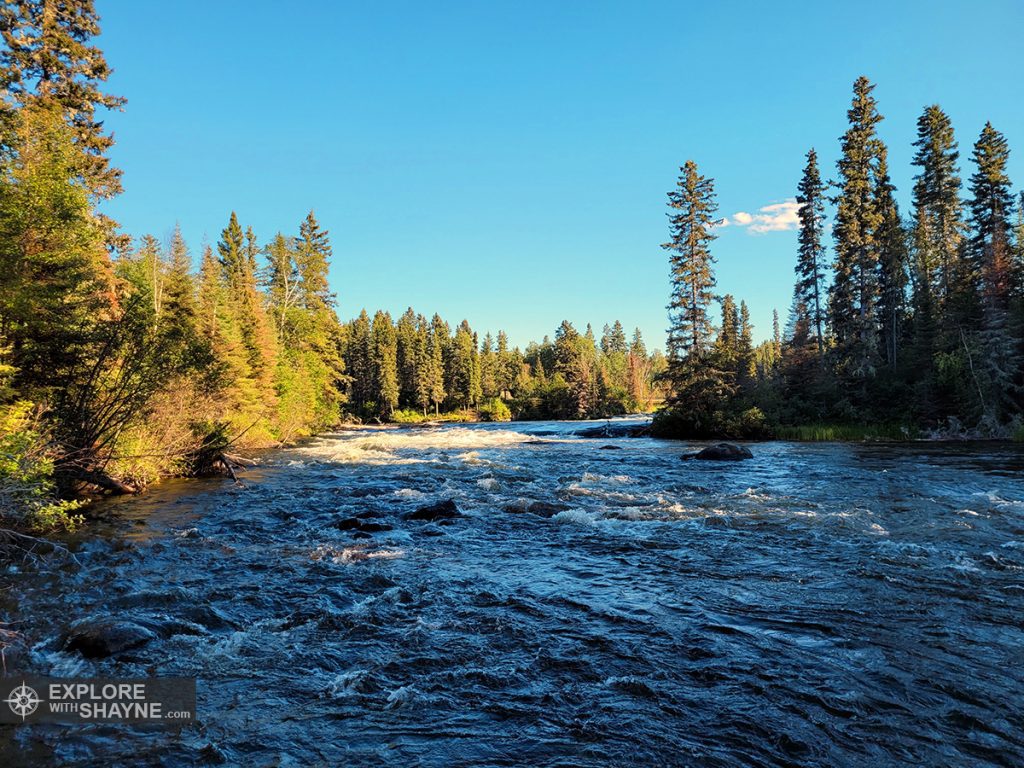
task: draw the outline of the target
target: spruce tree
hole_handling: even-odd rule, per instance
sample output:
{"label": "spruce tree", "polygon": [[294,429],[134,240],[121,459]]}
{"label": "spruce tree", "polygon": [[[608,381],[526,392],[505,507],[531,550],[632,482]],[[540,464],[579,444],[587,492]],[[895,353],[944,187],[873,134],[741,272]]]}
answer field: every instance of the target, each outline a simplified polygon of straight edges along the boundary
{"label": "spruce tree", "polygon": [[418,347],[417,320],[414,312],[410,306],[399,319],[396,325],[396,341],[397,367],[399,386],[399,404],[406,408],[419,405],[418,388],[420,354]]}
{"label": "spruce tree", "polygon": [[1016,408],[1020,392],[1021,354],[1010,328],[1010,304],[1015,280],[1011,238],[1013,203],[1010,180],[1005,172],[1010,151],[1004,136],[987,123],[974,147],[973,156],[976,169],[970,180],[970,238],[968,252],[971,280],[981,305],[980,340],[980,360],[971,363],[972,371],[977,367],[982,398],[980,404],[983,423],[993,427]]}
{"label": "spruce tree", "polygon": [[329,262],[333,254],[328,232],[321,229],[313,211],[310,211],[300,226],[300,234],[297,242],[296,257],[297,270],[300,278],[303,301],[306,308],[315,311],[322,311],[333,307],[336,302],[335,295],[331,293],[328,282]]}
{"label": "spruce tree", "polygon": [[878,357],[877,329],[878,274],[879,252],[877,234],[883,220],[875,194],[877,162],[882,146],[874,127],[882,120],[872,94],[874,87],[864,76],[855,81],[852,105],[847,114],[850,126],[842,139],[842,155],[837,164],[840,178],[834,234],[836,245],[835,273],[830,298],[830,312],[838,369],[842,375],[862,380],[870,376],[875,370]]}
{"label": "spruce tree", "polygon": [[278,342],[292,346],[301,324],[301,311],[302,298],[293,242],[279,231],[266,249],[266,256],[268,263],[266,282],[269,303],[277,331]]}
{"label": "spruce tree", "polygon": [[391,418],[399,400],[399,388],[397,364],[397,343],[395,329],[390,315],[383,311],[378,311],[373,318],[371,333],[371,351],[374,374],[374,388],[373,395],[378,416],[382,418]]}
{"label": "spruce tree", "polygon": [[899,362],[902,348],[906,315],[907,263],[908,259],[907,238],[899,213],[888,171],[887,154],[884,148],[880,148],[874,193],[875,204],[882,218],[876,235],[879,251],[879,281],[878,314],[886,363],[894,370]]}
{"label": "spruce tree", "polygon": [[669,193],[669,206],[670,240],[661,246],[670,253],[672,293],[668,308],[670,321],[668,344],[671,376],[680,373],[673,368],[686,358],[699,356],[706,351],[714,331],[709,315],[715,283],[710,245],[716,237],[713,230],[717,208],[713,180],[699,175],[696,163],[688,160],[683,167],[675,189]]}
{"label": "spruce tree", "polygon": [[927,107],[917,121],[916,151],[912,163],[920,169],[913,185],[915,268],[920,274],[915,277],[915,305],[931,308],[933,300],[935,310],[942,312],[953,295],[959,276],[958,262],[963,235],[962,206],[959,194],[961,186],[958,164],[959,154],[953,128],[948,116],[937,104]]}
{"label": "spruce tree", "polygon": [[4,44],[0,51],[0,81],[8,120],[15,109],[41,105],[45,108],[56,106],[72,132],[74,144],[83,162],[74,164],[89,193],[99,198],[109,198],[121,192],[120,171],[110,165],[106,153],[113,143],[113,137],[103,132],[103,123],[96,114],[97,108],[121,109],[126,99],[103,92],[102,85],[112,73],[101,50],[89,42],[100,34],[99,19],[91,0],[9,0],[0,9],[0,35]]}
{"label": "spruce tree", "polygon": [[819,359],[823,356],[825,336],[827,326],[825,276],[825,249],[822,241],[825,223],[825,214],[824,210],[825,194],[818,167],[816,151],[812,148],[807,154],[807,161],[798,189],[797,202],[799,206],[799,245],[796,269],[797,279],[795,291],[796,300],[805,308]]}
{"label": "spruce tree", "polygon": [[448,328],[436,313],[432,319],[430,324],[427,349],[429,361],[424,378],[425,385],[429,400],[434,406],[435,414],[439,414],[440,404],[446,399],[445,381],[444,358],[448,340]]}
{"label": "spruce tree", "polygon": [[345,358],[350,379],[350,400],[358,410],[364,409],[374,398],[375,380],[370,318],[364,308],[355,320],[350,323],[348,330]]}

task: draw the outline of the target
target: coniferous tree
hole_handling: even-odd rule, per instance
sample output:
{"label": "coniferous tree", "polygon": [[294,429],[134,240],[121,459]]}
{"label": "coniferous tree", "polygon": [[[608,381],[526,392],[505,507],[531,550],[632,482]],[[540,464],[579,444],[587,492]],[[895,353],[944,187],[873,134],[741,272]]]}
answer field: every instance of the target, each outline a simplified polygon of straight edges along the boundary
{"label": "coniferous tree", "polygon": [[399,404],[405,407],[416,406],[418,402],[418,391],[417,380],[420,374],[419,369],[420,355],[418,351],[418,344],[416,315],[410,306],[399,319],[396,325],[396,359],[399,387]]}
{"label": "coniferous tree", "polygon": [[1011,335],[1009,311],[1014,282],[1011,232],[1013,204],[1010,181],[1006,172],[1009,150],[1004,136],[987,123],[972,151],[976,169],[970,180],[970,239],[968,247],[968,259],[970,279],[981,306],[980,339],[980,358],[975,375],[975,362],[970,361],[972,374],[980,377],[978,383],[982,420],[993,426],[1013,408],[1019,394],[1020,352]]}
{"label": "coniferous tree", "polygon": [[118,307],[113,270],[84,188],[76,182],[77,156],[69,130],[54,107],[30,106],[19,111],[8,149],[0,159],[0,328],[10,348],[10,362],[16,369],[14,385],[31,391],[55,386],[64,374],[83,363],[98,324],[117,315]]}
{"label": "coniferous tree", "polygon": [[300,312],[302,307],[302,295],[293,242],[279,231],[266,249],[268,265],[266,283],[269,303],[277,331],[278,342],[290,346],[295,342],[301,326]]}
{"label": "coniferous tree", "polygon": [[371,352],[374,371],[374,387],[373,396],[376,403],[377,415],[383,418],[390,418],[398,404],[399,398],[399,388],[397,364],[397,343],[395,329],[390,315],[383,311],[378,311],[373,318],[371,333]]}
{"label": "coniferous tree", "polygon": [[850,127],[842,139],[842,155],[837,164],[840,177],[834,233],[836,244],[835,273],[830,298],[830,318],[834,336],[837,366],[842,376],[862,380],[873,375],[878,360],[877,317],[879,248],[876,236],[883,220],[875,195],[877,164],[882,145],[874,127],[882,120],[872,93],[874,86],[863,76],[854,83],[854,96],[848,115]]}
{"label": "coniferous tree", "polygon": [[906,316],[907,262],[908,258],[906,234],[899,213],[888,171],[886,151],[883,146],[880,150],[874,198],[881,220],[876,237],[879,250],[879,281],[878,314],[881,326],[881,336],[887,365],[894,370],[900,360]]}
{"label": "coniferous tree", "polygon": [[448,328],[436,313],[431,320],[427,346],[429,362],[424,379],[429,400],[434,406],[435,414],[439,413],[440,404],[446,399],[445,382],[444,360],[448,337]]}
{"label": "coniferous tree", "polygon": [[96,114],[97,108],[118,109],[124,105],[126,99],[103,92],[102,85],[112,73],[101,50],[89,42],[100,34],[99,19],[92,0],[8,0],[0,10],[0,35],[4,44],[0,52],[0,83],[3,87],[5,116],[10,121],[15,110],[41,105],[48,109],[55,106],[71,129],[74,145],[82,160],[74,166],[89,193],[100,198],[109,198],[121,192],[120,170],[110,165],[106,153],[113,143],[113,137],[103,132],[103,123]]}
{"label": "coniferous tree", "polygon": [[[920,169],[913,186],[915,267],[918,273],[915,277],[915,312],[944,313],[960,278],[959,260],[964,228],[959,192],[961,187],[958,164],[959,154],[951,121],[939,105],[930,105],[917,120],[916,152],[912,162]],[[929,326],[935,318],[931,316],[926,320]]]}
{"label": "coniferous tree", "polygon": [[674,402],[698,430],[710,429],[712,415],[718,405],[727,399],[729,390],[725,372],[716,366],[709,351],[713,329],[709,314],[715,283],[710,245],[716,237],[713,230],[716,207],[713,180],[699,175],[695,162],[686,161],[676,187],[669,195],[670,240],[661,246],[670,253],[672,292],[669,306],[668,359],[668,377],[671,383]]}
{"label": "coniferous tree", "polygon": [[370,317],[364,308],[359,315],[349,326],[345,357],[348,371],[351,377],[350,390],[350,400],[360,411],[375,399],[374,384],[375,376]]}
{"label": "coniferous tree", "polygon": [[798,189],[797,202],[799,206],[799,240],[798,259],[796,268],[797,278],[795,293],[796,301],[804,307],[819,359],[824,355],[825,332],[827,327],[825,273],[825,249],[822,241],[825,222],[824,203],[825,199],[824,186],[821,180],[817,162],[817,155],[813,147],[807,154],[807,161]]}

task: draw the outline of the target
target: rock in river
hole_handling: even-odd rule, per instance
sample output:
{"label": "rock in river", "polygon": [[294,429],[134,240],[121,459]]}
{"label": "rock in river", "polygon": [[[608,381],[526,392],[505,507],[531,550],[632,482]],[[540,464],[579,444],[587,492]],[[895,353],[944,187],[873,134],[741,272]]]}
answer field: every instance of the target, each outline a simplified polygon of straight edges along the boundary
{"label": "rock in river", "polygon": [[461,514],[456,505],[451,499],[422,507],[406,516],[406,520],[417,521],[431,521],[461,517]]}
{"label": "rock in river", "polygon": [[707,447],[696,453],[686,454],[681,457],[684,460],[696,459],[701,460],[736,461],[753,458],[752,453],[745,447],[727,443],[719,443],[719,444]]}
{"label": "rock in river", "polygon": [[105,658],[143,645],[156,637],[151,630],[129,621],[107,618],[106,619],[88,620],[78,623],[69,631],[65,645],[67,651],[77,651],[87,658]]}

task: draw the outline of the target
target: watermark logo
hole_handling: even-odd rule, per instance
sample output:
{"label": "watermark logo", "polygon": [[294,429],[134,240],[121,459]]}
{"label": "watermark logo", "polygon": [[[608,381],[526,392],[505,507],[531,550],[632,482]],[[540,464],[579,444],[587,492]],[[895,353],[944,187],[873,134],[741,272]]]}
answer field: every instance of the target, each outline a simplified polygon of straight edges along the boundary
{"label": "watermark logo", "polygon": [[11,690],[8,696],[5,700],[14,715],[21,717],[22,721],[37,710],[41,700],[35,690],[27,685],[22,681],[21,685]]}
{"label": "watermark logo", "polygon": [[158,723],[181,726],[196,721],[196,680],[188,678],[115,679],[103,678],[46,678],[26,675],[20,678],[0,678],[0,700],[7,704],[6,708],[0,706],[0,723],[58,722],[63,723],[115,722],[126,723]]}

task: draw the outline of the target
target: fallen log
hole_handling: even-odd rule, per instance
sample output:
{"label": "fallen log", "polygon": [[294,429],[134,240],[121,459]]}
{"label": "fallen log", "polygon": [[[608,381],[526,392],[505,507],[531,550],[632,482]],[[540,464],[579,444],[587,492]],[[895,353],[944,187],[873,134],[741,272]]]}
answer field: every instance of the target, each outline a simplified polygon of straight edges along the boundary
{"label": "fallen log", "polygon": [[140,493],[141,489],[132,484],[114,478],[102,472],[79,469],[75,469],[66,474],[69,479],[89,484],[118,495],[131,495]]}

